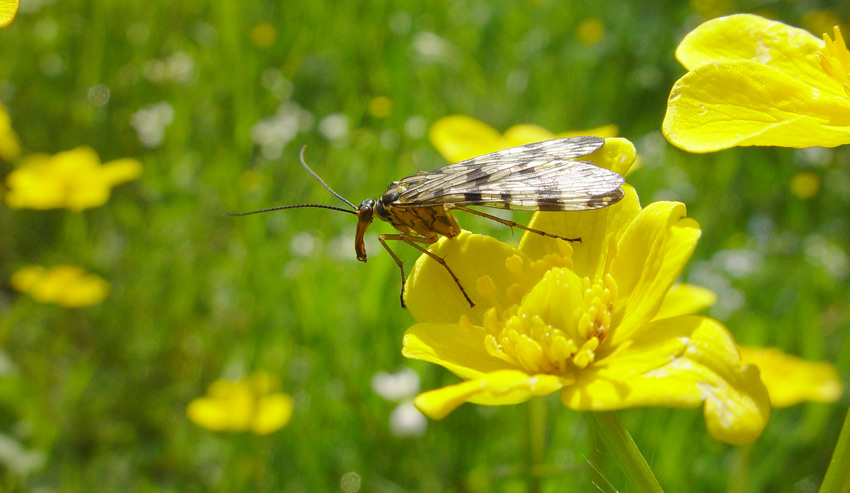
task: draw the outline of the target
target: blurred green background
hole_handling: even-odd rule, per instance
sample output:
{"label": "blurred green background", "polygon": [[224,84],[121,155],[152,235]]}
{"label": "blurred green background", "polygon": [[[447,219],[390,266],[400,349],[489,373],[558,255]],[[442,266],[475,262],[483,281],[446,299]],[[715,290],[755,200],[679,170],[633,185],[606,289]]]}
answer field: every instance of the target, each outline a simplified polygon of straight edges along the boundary
{"label": "blurred green background", "polygon": [[[526,491],[528,404],[493,408],[467,405],[415,436],[397,436],[388,423],[397,403],[377,395],[371,382],[376,374],[413,367],[426,390],[458,380],[442,368],[404,360],[400,353],[402,335],[413,319],[399,305],[397,268],[374,238],[390,226],[378,223],[370,232],[368,265],[354,260],[353,217],[311,208],[236,219],[223,214],[293,203],[341,204],[301,169],[296,156],[304,144],[308,163],[339,193],[356,203],[381,194],[391,180],[447,164],[427,141],[428,126],[443,116],[465,113],[502,131],[517,123],[535,123],[556,132],[614,123],[638,148],[643,167],[628,177],[643,200],[683,200],[704,233],[684,280],[716,290],[720,302],[707,313],[725,323],[741,343],[775,346],[810,359],[835,362],[846,382],[850,365],[848,266],[850,183],[847,150],[736,149],[699,157],[673,149],[659,133],[669,88],[684,72],[672,54],[684,34],[712,15],[752,11],[823,33],[832,18],[846,26],[850,10],[845,2],[663,2],[455,1],[158,2],[93,0],[24,0],[15,22],[0,32],[0,96],[26,152],[54,153],[89,144],[105,161],[132,156],[144,164],[142,178],[117,187],[107,205],[82,212],[0,209],[0,489],[99,490],[470,491]],[[731,447],[708,438],[700,410],[635,409],[619,413],[664,487],[670,491],[815,491],[828,463],[848,402],[846,396],[837,404],[808,404],[774,411],[764,435],[750,447]],[[290,425],[271,435],[213,432],[189,422],[185,407],[218,378],[236,378],[261,369],[276,377],[296,404]],[[616,491],[626,484],[581,415],[563,408],[555,394],[546,399],[548,422],[544,491]],[[80,265],[112,284],[107,300],[94,307],[70,309],[40,303],[9,288],[8,277],[23,264],[64,264]],[[788,191],[793,176],[812,172],[822,183],[816,196],[804,200]],[[510,240],[510,230],[463,214],[458,221],[467,229]],[[411,266],[417,252],[402,245],[397,251]]]}

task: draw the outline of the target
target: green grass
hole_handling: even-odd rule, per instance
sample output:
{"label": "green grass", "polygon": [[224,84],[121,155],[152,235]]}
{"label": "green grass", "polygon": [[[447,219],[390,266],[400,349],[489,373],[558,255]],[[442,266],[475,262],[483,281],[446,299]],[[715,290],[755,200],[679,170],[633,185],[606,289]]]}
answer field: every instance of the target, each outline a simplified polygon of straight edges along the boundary
{"label": "green grass", "polygon": [[[404,130],[414,116],[428,124],[455,112],[478,118],[501,130],[524,121],[559,131],[614,123],[637,144],[645,165],[628,178],[645,202],[663,198],[684,201],[704,232],[685,279],[724,281],[720,306],[711,310],[742,343],[775,346],[807,358],[835,362],[846,382],[850,353],[847,273],[823,261],[823,244],[846,263],[850,241],[850,170],[847,149],[836,149],[816,171],[824,181],[820,194],[807,201],[787,191],[792,174],[807,167],[793,150],[747,148],[696,157],[673,149],[659,135],[667,94],[683,70],[672,56],[679,39],[700,20],[685,2],[447,2],[247,2],[62,0],[25,13],[0,32],[0,95],[28,152],[57,152],[85,144],[96,148],[104,160],[135,156],[145,165],[142,179],[118,187],[107,205],[81,213],[0,209],[0,280],[27,263],[81,265],[109,280],[113,289],[103,305],[79,310],[42,305],[4,285],[0,295],[0,351],[16,369],[0,377],[0,432],[45,455],[45,464],[24,478],[2,463],[2,489],[231,491],[242,490],[334,491],[345,473],[357,473],[364,491],[526,491],[528,405],[487,408],[467,404],[417,438],[397,438],[389,431],[388,417],[394,406],[371,391],[372,375],[410,365],[420,373],[423,390],[457,381],[444,369],[405,360],[400,353],[402,334],[414,321],[398,304],[399,279],[394,263],[372,240],[368,265],[356,262],[351,244],[355,223],[347,214],[305,209],[244,218],[227,217],[223,213],[305,202],[340,205],[297,164],[298,149],[307,144],[307,161],[333,188],[353,202],[380,195],[391,180],[446,164],[423,135]],[[619,413],[666,491],[813,491],[821,482],[847,407],[847,397],[834,405],[810,404],[775,411],[763,436],[750,447],[732,447],[708,438],[700,410],[635,409]],[[290,426],[270,436],[213,433],[189,423],[184,407],[214,380],[258,369],[277,375],[296,402]],[[625,490],[624,480],[581,414],[565,409],[554,395],[547,399],[545,491]],[[251,128],[285,101],[295,102],[318,122],[333,113],[347,116],[350,133],[343,141],[328,141],[314,125],[285,145],[280,159],[266,160],[252,142]],[[175,113],[160,146],[144,148],[130,124],[132,113],[165,100]],[[167,59],[181,52],[193,61],[187,80],[150,80],[151,61]],[[747,248],[761,259],[759,267],[737,279],[723,270],[718,251]],[[575,41],[576,24],[591,17],[606,24],[606,38],[591,47]],[[807,2],[768,4],[778,18],[799,26]],[[278,37],[268,49],[252,45],[250,31],[260,22],[272,23]],[[510,232],[467,215],[458,218],[465,227],[510,241]],[[392,99],[392,113],[384,119],[370,116],[366,105],[376,95]],[[291,95],[283,100],[263,85],[274,73],[291,83]],[[110,87],[109,103],[95,108],[86,97],[96,83]],[[292,249],[293,238],[307,232],[319,246],[304,256]],[[438,57],[423,56],[421,47],[438,38],[446,48]],[[411,266],[416,252],[402,247],[397,250]],[[724,295],[738,293],[742,304],[724,305]],[[382,223],[370,233],[390,232]],[[835,11],[846,20],[846,4]]]}

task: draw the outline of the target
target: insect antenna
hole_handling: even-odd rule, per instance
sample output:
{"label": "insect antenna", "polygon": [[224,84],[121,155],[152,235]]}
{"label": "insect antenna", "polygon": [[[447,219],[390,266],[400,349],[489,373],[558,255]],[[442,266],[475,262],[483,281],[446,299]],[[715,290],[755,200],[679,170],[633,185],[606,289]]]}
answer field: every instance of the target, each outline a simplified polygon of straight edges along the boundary
{"label": "insect antenna", "polygon": [[305,144],[301,149],[299,156],[300,161],[304,168],[331,193],[354,209],[357,209],[356,206],[329,187],[306,163],[304,159],[304,153],[306,148]]}
{"label": "insect antenna", "polygon": [[274,207],[241,213],[226,213],[226,215],[233,216],[242,216],[267,212],[287,209],[308,207],[335,210],[357,215],[357,207],[329,187],[305,162],[304,156],[306,145],[301,148],[299,155],[300,161],[304,168],[329,191],[335,196],[350,206],[355,210],[351,210],[332,206],[317,204],[300,204]]}
{"label": "insect antenna", "polygon": [[242,216],[267,212],[286,209],[310,207],[315,208],[320,208],[340,211],[357,215],[356,211],[332,206],[317,204],[298,204],[294,205],[281,206],[240,213],[226,213],[226,215],[233,216]]}

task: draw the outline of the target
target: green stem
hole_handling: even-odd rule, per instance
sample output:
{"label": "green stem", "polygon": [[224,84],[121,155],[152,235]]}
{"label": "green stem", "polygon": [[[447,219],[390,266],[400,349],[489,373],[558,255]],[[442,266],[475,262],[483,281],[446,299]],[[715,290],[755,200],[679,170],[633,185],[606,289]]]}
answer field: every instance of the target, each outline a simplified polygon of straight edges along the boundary
{"label": "green stem", "polygon": [[662,490],[656,478],[628,432],[615,412],[585,412],[592,426],[620,467],[630,485],[632,491],[651,492],[661,492]]}
{"label": "green stem", "polygon": [[751,458],[753,449],[752,444],[736,447],[733,452],[731,464],[729,468],[729,472],[727,476],[727,493],[744,493],[751,490],[748,487],[748,476],[750,468]]}
{"label": "green stem", "polygon": [[833,453],[831,461],[819,491],[821,493],[838,493],[850,490],[850,410],[848,410],[843,426]]}
{"label": "green stem", "polygon": [[542,398],[536,398],[529,401],[527,408],[528,410],[528,462],[527,475],[528,493],[536,493],[541,491],[541,483],[542,471],[545,459],[546,423],[547,416],[546,400]]}

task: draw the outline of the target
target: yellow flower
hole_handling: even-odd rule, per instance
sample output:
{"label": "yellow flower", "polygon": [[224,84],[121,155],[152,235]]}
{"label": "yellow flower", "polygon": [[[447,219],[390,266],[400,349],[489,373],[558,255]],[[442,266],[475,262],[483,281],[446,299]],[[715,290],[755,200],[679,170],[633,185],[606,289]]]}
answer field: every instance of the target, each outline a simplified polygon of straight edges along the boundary
{"label": "yellow flower", "polygon": [[451,115],[443,118],[434,123],[429,132],[430,140],[435,147],[448,161],[453,163],[474,157],[525,144],[563,137],[586,135],[598,136],[605,138],[616,136],[619,128],[615,125],[609,125],[593,129],[555,134],[539,126],[528,124],[515,125],[507,130],[503,135],[485,123],[473,118],[462,115]]}
{"label": "yellow flower", "polygon": [[6,196],[6,203],[13,208],[30,208],[39,210],[65,207],[77,211],[102,205],[109,199],[112,187],[124,182],[137,178],[141,173],[141,164],[134,159],[129,158],[112,161],[101,165],[99,157],[93,149],[83,146],[69,151],[61,152],[53,156],[38,154],[26,157],[21,164],[10,173],[6,179],[9,190]]}
{"label": "yellow flower", "polygon": [[30,265],[17,270],[10,279],[10,284],[14,289],[28,294],[41,303],[52,303],[67,307],[77,307],[94,305],[101,302],[106,296],[109,290],[109,283],[95,274],[88,274],[82,269],[76,266],[58,265],[48,269],[37,265]]}
{"label": "yellow flower", "polygon": [[0,0],[0,28],[8,26],[14,19],[18,10],[19,4],[18,0]]}
{"label": "yellow flower", "polygon": [[6,161],[11,161],[18,157],[21,151],[19,138],[11,126],[11,119],[5,107],[0,104],[0,157]]}
{"label": "yellow flower", "polygon": [[[761,379],[768,391],[772,407],[786,407],[806,401],[825,402],[835,402],[842,394],[842,385],[836,368],[832,363],[820,362],[814,363],[783,353],[780,349],[739,346],[742,364],[757,366]],[[676,284],[669,290],[655,319],[691,314],[713,305],[717,296],[711,291],[701,287],[682,284]]]}
{"label": "yellow flower", "polygon": [[806,401],[827,402],[835,402],[842,394],[842,384],[834,365],[823,362],[815,363],[804,360],[798,357],[786,354],[776,348],[740,347],[741,357],[745,364],[751,364],[757,366],[760,370],[762,378],[769,392],[772,406],[777,407],[786,407]]}
{"label": "yellow flower", "polygon": [[367,107],[368,112],[373,116],[377,118],[384,118],[390,115],[392,111],[393,104],[391,99],[385,96],[376,96],[369,101]]}
{"label": "yellow flower", "polygon": [[[414,403],[426,416],[440,419],[465,402],[489,405],[514,404],[559,390],[562,403],[573,410],[600,411],[643,406],[695,407],[703,403],[708,430],[715,438],[738,444],[753,441],[765,426],[770,410],[768,394],[755,367],[742,365],[733,337],[719,322],[700,316],[676,314],[710,304],[714,298],[704,290],[685,288],[663,313],[662,302],[690,256],[701,233],[697,222],[687,217],[684,204],[660,201],[641,209],[635,190],[626,185],[626,198],[609,208],[580,212],[536,213],[531,227],[566,237],[582,237],[578,244],[526,234],[517,249],[489,237],[464,232],[454,239],[442,239],[430,249],[448,262],[477,305],[471,310],[444,268],[424,256],[419,258],[406,284],[406,302],[416,322],[404,336],[404,356],[443,365],[465,382],[420,394]],[[635,160],[634,146],[626,140],[614,138],[589,157],[594,163],[624,174]]]}
{"label": "yellow flower", "polygon": [[257,435],[265,435],[276,431],[287,425],[292,415],[293,401],[289,395],[275,391],[277,384],[271,375],[263,371],[258,371],[239,380],[220,379],[209,386],[207,396],[194,399],[187,407],[187,415],[191,421],[200,426],[215,431],[227,431],[240,432],[249,431]]}
{"label": "yellow flower", "polygon": [[[589,45],[593,45],[599,42],[604,37],[605,31],[605,24],[598,19],[594,18],[583,20],[576,28],[576,37],[582,44]],[[596,134],[588,134],[592,136]]]}
{"label": "yellow flower", "polygon": [[276,37],[276,31],[273,25],[267,22],[263,22],[258,24],[251,30],[250,35],[251,42],[258,48],[268,48],[274,44]]}
{"label": "yellow flower", "polygon": [[802,171],[795,174],[792,178],[790,184],[790,189],[793,195],[794,195],[801,199],[809,199],[817,195],[820,188],[820,178],[818,174],[811,172]]}
{"label": "yellow flower", "polygon": [[662,131],[671,143],[689,152],[711,152],[735,146],[832,147],[850,143],[850,55],[839,30],[835,27],[835,42],[825,35],[823,41],[806,31],[754,15],[740,14],[712,20],[703,24],[686,36],[676,51],[677,59],[690,71],[677,81],[671,92]]}

